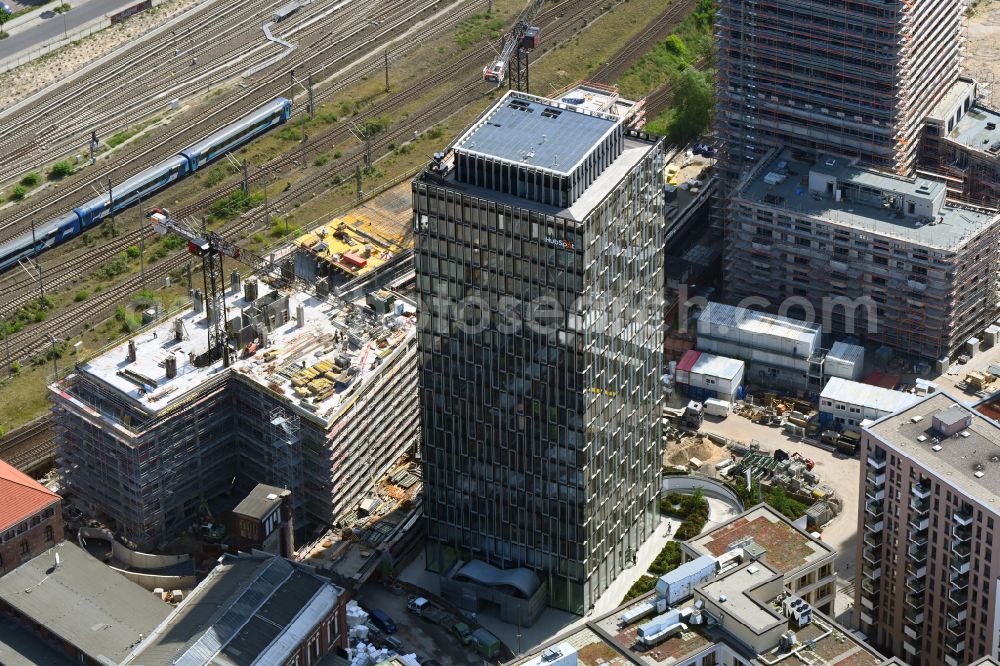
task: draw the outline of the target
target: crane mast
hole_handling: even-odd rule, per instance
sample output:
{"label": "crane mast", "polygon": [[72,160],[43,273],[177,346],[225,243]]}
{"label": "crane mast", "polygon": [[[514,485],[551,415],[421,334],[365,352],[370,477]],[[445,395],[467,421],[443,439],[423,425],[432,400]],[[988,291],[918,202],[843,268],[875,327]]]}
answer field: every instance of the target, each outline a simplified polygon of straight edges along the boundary
{"label": "crane mast", "polygon": [[[496,83],[498,87],[507,79],[510,87],[527,92],[528,82],[528,52],[538,45],[539,28],[532,25],[540,10],[544,0],[531,0],[529,4],[516,19],[511,29],[504,37],[499,54],[484,67],[483,74],[486,81]],[[515,70],[508,73],[512,60],[516,55]]]}
{"label": "crane mast", "polygon": [[226,317],[223,256],[236,259],[247,265],[262,277],[274,277],[275,268],[273,263],[228,241],[218,233],[205,230],[197,230],[171,216],[169,210],[162,208],[151,208],[145,216],[151,220],[154,231],[161,234],[174,233],[187,241],[188,252],[202,258],[204,286],[207,302],[208,344],[207,357],[209,364],[221,357],[226,368],[231,364],[232,358],[225,331]]}

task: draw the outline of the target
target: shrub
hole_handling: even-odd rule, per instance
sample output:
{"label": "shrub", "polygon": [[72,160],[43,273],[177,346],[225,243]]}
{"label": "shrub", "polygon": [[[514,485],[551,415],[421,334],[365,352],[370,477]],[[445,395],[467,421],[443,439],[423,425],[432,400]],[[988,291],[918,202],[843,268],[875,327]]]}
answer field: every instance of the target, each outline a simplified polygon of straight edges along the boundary
{"label": "shrub", "polygon": [[128,271],[128,259],[125,253],[119,253],[105,264],[98,272],[98,274],[108,279],[111,279]]}
{"label": "shrub", "polygon": [[654,589],[658,578],[648,575],[642,575],[628,591],[623,601],[627,601],[643,595],[644,594]]}
{"label": "shrub", "polygon": [[342,156],[342,152],[340,151],[335,151],[334,156],[333,154],[334,159],[340,159]]}
{"label": "shrub", "polygon": [[208,173],[205,183],[205,187],[212,187],[224,180],[226,174],[221,167],[217,166]]}
{"label": "shrub", "polygon": [[19,181],[21,185],[28,188],[35,187],[42,181],[38,173],[31,172],[24,175]]}
{"label": "shrub", "polygon": [[61,161],[54,164],[48,172],[48,178],[51,180],[56,180],[64,178],[74,173],[74,168],[71,162],[67,161]]}
{"label": "shrub", "polygon": [[437,139],[441,138],[444,134],[444,129],[441,125],[436,125],[427,131],[428,137],[432,139]]}
{"label": "shrub", "polygon": [[328,163],[330,158],[328,154],[319,154],[314,160],[314,166],[321,167]]}
{"label": "shrub", "polygon": [[126,254],[129,259],[137,259],[140,255],[140,248],[134,245],[129,247],[125,250]]}
{"label": "shrub", "polygon": [[15,201],[19,201],[23,200],[26,196],[28,192],[28,188],[24,186],[19,184],[12,189],[10,196],[11,200]]}
{"label": "shrub", "polygon": [[85,300],[89,296],[88,292],[84,290],[80,290],[75,294],[74,299],[75,302],[81,302]]}
{"label": "shrub", "polygon": [[677,568],[681,561],[681,550],[678,542],[669,540],[650,566],[648,570],[659,577]]}
{"label": "shrub", "polygon": [[10,370],[11,368],[11,373],[15,375],[19,374],[21,370],[21,365],[18,361],[14,361],[11,365]]}

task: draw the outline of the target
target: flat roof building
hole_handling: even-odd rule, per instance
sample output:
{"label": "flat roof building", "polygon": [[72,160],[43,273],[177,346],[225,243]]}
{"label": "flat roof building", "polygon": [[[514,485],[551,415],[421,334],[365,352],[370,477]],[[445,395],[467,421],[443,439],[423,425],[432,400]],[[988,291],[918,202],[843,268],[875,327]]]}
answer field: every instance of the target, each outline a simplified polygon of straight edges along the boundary
{"label": "flat roof building", "polygon": [[684,560],[708,555],[718,558],[736,548],[747,548],[771,569],[782,576],[785,586],[807,602],[825,613],[833,614],[836,582],[835,561],[838,554],[833,548],[796,527],[782,515],[766,504],[760,504],[699,536],[680,543]]}
{"label": "flat roof building", "polygon": [[388,293],[372,308],[363,289],[348,302],[287,289],[260,293],[263,287],[252,280],[227,292],[226,332],[239,357],[227,369],[220,360],[205,365],[207,317],[197,300],[194,307],[141,332],[78,366],[76,372],[52,387],[59,467],[67,495],[93,516],[110,522],[132,542],[148,548],[178,535],[202,513],[201,504],[232,489],[232,480],[245,493],[259,482],[290,490],[297,528],[330,525],[366,493],[372,477],[384,473],[403,452],[414,447],[417,427],[416,388],[415,305],[400,295]]}
{"label": "flat roof building", "polygon": [[787,589],[787,578],[765,559],[742,558],[697,584],[681,599],[664,607],[657,605],[663,598],[654,592],[626,603],[609,613],[585,622],[583,626],[556,637],[525,655],[508,662],[508,666],[528,666],[552,649],[576,651],[574,666],[695,666],[703,664],[723,664],[727,666],[807,666],[818,662],[856,666],[875,666],[888,663],[881,654]]}
{"label": "flat roof building", "polygon": [[732,199],[729,291],[733,297],[764,300],[772,310],[794,303],[833,334],[850,334],[933,360],[953,354],[972,336],[994,322],[1000,311],[997,295],[997,267],[1000,263],[1000,214],[995,210],[945,203],[945,185],[923,178],[909,179],[872,171],[844,158],[821,155],[815,163],[803,162],[787,149],[763,161],[742,180]]}
{"label": "flat roof building", "polygon": [[860,584],[856,585],[855,606],[860,612],[860,626],[872,642],[912,664],[961,666],[998,653],[1000,601],[993,550],[1000,522],[1000,424],[945,393],[936,393],[864,428],[861,441],[861,482],[858,524],[863,541],[856,560]]}
{"label": "flat roof building", "polygon": [[416,262],[418,295],[428,306],[419,313],[425,512],[428,526],[427,567],[443,574],[459,561],[473,568],[456,603],[473,612],[492,599],[509,571],[528,570],[539,584],[529,587],[530,602],[518,605],[522,625],[531,622],[545,605],[584,614],[624,568],[657,523],[661,430],[657,407],[662,371],[663,315],[659,308],[663,286],[662,150],[658,139],[628,129],[622,117],[513,91],[496,100],[413,184],[413,209],[418,231]]}
{"label": "flat roof building", "polygon": [[826,426],[858,430],[864,420],[875,420],[903,409],[919,399],[916,395],[909,393],[834,377],[829,380],[820,395],[819,403],[820,423]]}
{"label": "flat roof building", "polygon": [[76,663],[93,664],[120,663],[134,647],[171,613],[170,606],[101,562],[72,542],[64,541],[55,546],[46,554],[32,559],[0,578],[0,607],[5,615],[15,619],[57,650],[67,655]]}

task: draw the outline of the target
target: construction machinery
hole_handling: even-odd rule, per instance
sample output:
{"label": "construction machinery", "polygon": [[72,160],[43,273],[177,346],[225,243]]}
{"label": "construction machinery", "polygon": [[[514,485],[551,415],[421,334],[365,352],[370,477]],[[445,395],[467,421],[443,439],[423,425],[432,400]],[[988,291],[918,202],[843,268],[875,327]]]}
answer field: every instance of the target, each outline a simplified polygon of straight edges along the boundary
{"label": "construction machinery", "polygon": [[186,240],[188,252],[202,258],[205,295],[208,302],[207,312],[208,322],[208,347],[203,362],[207,365],[221,357],[226,367],[231,364],[232,358],[225,331],[225,288],[223,264],[223,256],[239,260],[247,265],[262,278],[274,278],[278,272],[273,263],[243,249],[228,241],[219,234],[205,229],[199,231],[172,217],[167,208],[151,208],[145,216],[151,220],[154,231],[161,234],[172,232]]}
{"label": "construction machinery", "polygon": [[529,82],[528,77],[528,52],[538,46],[540,29],[532,24],[539,12],[544,0],[530,0],[529,4],[516,19],[510,31],[504,36],[499,53],[483,69],[484,80],[496,84],[499,88],[507,79],[509,88],[528,93]]}

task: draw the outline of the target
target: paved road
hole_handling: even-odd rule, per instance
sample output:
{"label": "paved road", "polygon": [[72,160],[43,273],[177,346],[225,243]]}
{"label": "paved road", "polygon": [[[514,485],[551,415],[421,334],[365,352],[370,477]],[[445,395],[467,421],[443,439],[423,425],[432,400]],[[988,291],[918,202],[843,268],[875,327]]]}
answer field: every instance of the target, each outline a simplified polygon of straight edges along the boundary
{"label": "paved road", "polygon": [[[106,14],[113,13],[120,9],[136,4],[137,0],[68,0],[73,8],[64,14],[54,14],[46,7],[41,8],[24,17],[24,23],[18,21],[17,25],[9,27],[5,24],[5,30],[11,36],[0,41],[0,60],[35,48],[54,38],[61,37],[66,31],[70,34],[87,23]],[[50,18],[43,18],[43,13]]]}

